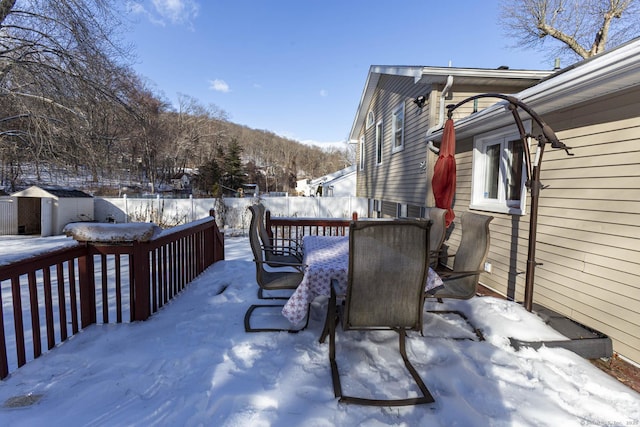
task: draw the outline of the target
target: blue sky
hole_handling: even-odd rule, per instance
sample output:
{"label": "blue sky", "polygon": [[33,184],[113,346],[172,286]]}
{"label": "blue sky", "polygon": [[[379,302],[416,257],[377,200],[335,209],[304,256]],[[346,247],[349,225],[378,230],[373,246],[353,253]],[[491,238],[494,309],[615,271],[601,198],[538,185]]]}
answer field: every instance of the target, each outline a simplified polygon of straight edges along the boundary
{"label": "blue sky", "polygon": [[493,68],[506,64],[513,69],[550,69],[554,66],[540,52],[515,49],[499,24],[499,0],[392,0],[145,0],[129,1],[129,14],[134,23],[127,40],[136,45],[135,70],[148,79],[160,93],[177,106],[178,94],[190,95],[205,105],[213,104],[228,113],[230,121],[258,129],[264,129],[302,142],[333,143],[347,140],[370,65],[418,65]]}

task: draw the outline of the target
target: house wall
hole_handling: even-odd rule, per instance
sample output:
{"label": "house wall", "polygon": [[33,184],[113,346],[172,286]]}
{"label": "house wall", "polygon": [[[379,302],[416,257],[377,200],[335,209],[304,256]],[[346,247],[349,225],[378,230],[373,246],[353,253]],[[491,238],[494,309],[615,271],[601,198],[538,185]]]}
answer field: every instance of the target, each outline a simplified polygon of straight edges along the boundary
{"label": "house wall", "polygon": [[[420,162],[426,160],[426,144],[416,144],[416,140],[423,140],[428,126],[429,105],[425,105],[421,113],[413,99],[426,93],[430,87],[423,85],[416,85],[412,77],[392,77],[384,75],[380,77],[378,89],[371,102],[370,108],[374,110],[376,122],[383,120],[383,159],[381,165],[376,165],[376,152],[375,143],[376,125],[364,130],[366,155],[364,171],[359,171],[356,192],[357,196],[379,199],[385,198],[393,202],[407,201],[407,202],[423,204],[427,193],[427,183],[425,170],[420,167]],[[405,104],[404,150],[392,154],[392,112],[403,100]]]}
{"label": "house wall", "polygon": [[[384,145],[382,165],[376,165],[375,125],[367,129],[365,123],[361,131],[365,136],[365,147],[366,157],[364,170],[359,170],[355,195],[383,201],[382,216],[396,216],[398,204],[406,204],[409,211],[419,207],[434,206],[434,202],[430,180],[434,166],[438,156],[427,149],[426,142],[426,133],[432,123],[438,123],[442,85],[433,85],[415,84],[413,77],[382,75],[368,109],[374,111],[376,122],[383,120]],[[477,86],[456,84],[455,80],[450,95],[446,100],[446,105],[455,104],[473,95],[486,92],[512,93],[522,88],[500,84],[494,84],[490,86]],[[396,153],[392,153],[392,116],[394,108],[403,101],[405,102],[405,117],[404,150]],[[469,102],[454,111],[454,121],[472,113],[475,109],[480,110],[496,102],[496,98],[479,98],[477,103]],[[417,96],[429,94],[427,102],[421,112],[413,101]],[[355,159],[359,166],[359,143]]]}
{"label": "house wall", "polygon": [[[350,173],[339,178],[329,182],[323,185],[323,196],[342,197],[355,196],[354,191],[355,189],[357,176],[355,172],[354,173]],[[332,187],[331,189],[328,187]]]}
{"label": "house wall", "polygon": [[[539,264],[535,271],[534,301],[608,335],[613,341],[614,351],[640,364],[640,235],[640,101],[640,89],[633,89],[618,96],[597,100],[565,110],[545,113],[542,117],[555,131],[560,140],[570,147],[574,156],[567,156],[564,151],[546,148],[541,168],[541,181],[544,186],[539,199],[536,260]],[[481,275],[481,283],[519,301],[523,300],[527,256],[530,200],[527,200],[527,215],[522,216],[491,213],[495,218],[491,224],[491,247],[488,260],[492,265],[492,273]],[[457,141],[457,189],[454,208],[458,216],[470,206],[472,137]],[[460,239],[459,218],[446,243],[454,252]]]}

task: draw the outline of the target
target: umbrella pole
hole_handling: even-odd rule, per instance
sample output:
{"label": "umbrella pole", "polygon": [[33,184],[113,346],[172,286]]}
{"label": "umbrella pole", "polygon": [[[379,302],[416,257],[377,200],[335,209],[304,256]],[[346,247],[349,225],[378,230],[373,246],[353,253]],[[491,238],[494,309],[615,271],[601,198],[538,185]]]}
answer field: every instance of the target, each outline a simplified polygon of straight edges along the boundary
{"label": "umbrella pole", "polygon": [[539,155],[536,153],[538,160],[533,168],[532,178],[530,184],[531,199],[528,253],[526,268],[526,277],[524,299],[524,306],[527,311],[532,312],[532,307],[534,280],[537,263],[535,258],[537,234],[537,224],[539,196],[541,188],[539,163],[541,160],[545,145],[543,141],[538,145]]}
{"label": "umbrella pole", "polygon": [[[534,111],[523,102],[512,96],[495,93],[486,93],[469,97],[457,103],[447,106],[449,119],[451,118],[453,111],[462,105],[472,100],[489,97],[493,97],[509,101],[508,109],[511,111],[520,133],[525,148],[527,169],[531,194],[531,204],[528,253],[525,288],[524,306],[528,311],[532,311],[533,292],[535,275],[535,268],[537,264],[535,260],[538,208],[539,193],[542,187],[540,180],[540,166],[545,144],[550,141],[552,148],[559,148],[565,150],[568,155],[573,155],[567,146],[558,140],[554,132]],[[526,134],[523,124],[517,111],[518,107],[522,109],[540,126],[542,133],[538,138],[539,144],[535,163],[531,171],[530,154],[525,140]]]}

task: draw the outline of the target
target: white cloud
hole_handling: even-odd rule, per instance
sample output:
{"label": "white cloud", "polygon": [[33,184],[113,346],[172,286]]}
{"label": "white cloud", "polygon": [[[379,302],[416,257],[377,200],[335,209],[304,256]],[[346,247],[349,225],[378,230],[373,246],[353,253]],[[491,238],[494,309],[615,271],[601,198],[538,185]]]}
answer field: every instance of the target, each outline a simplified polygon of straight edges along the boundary
{"label": "white cloud", "polygon": [[320,92],[320,96],[323,97],[327,97],[328,95],[328,91],[324,89],[321,89]]}
{"label": "white cloud", "polygon": [[152,7],[145,6],[146,1],[131,1],[127,2],[127,6],[132,13],[144,16],[152,23],[158,25],[165,26],[167,21],[173,24],[184,24],[191,27],[194,19],[198,16],[199,10],[199,4],[194,0],[151,0]]}
{"label": "white cloud", "polygon": [[219,79],[214,79],[216,80],[210,80],[209,83],[210,83],[209,88],[212,90],[225,93],[231,92],[228,84],[223,80]]}
{"label": "white cloud", "polygon": [[129,11],[133,13],[134,14],[145,14],[147,13],[143,5],[139,3],[135,2],[128,2],[127,5],[129,9]]}
{"label": "white cloud", "polygon": [[192,19],[197,17],[199,10],[199,6],[197,2],[193,0],[151,0],[158,14],[174,23],[190,23]]}

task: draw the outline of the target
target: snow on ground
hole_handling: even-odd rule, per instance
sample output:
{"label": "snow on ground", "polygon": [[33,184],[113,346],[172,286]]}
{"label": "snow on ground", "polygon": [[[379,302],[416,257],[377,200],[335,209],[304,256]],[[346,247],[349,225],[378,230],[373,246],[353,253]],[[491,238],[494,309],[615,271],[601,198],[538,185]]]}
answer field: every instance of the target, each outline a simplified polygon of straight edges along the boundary
{"label": "snow on ground", "polygon": [[[243,316],[248,306],[257,300],[254,266],[246,237],[226,238],[226,260],[213,265],[182,293],[146,322],[91,326],[35,361],[31,361],[0,383],[0,425],[5,426],[122,426],[178,425],[183,426],[419,426],[514,426],[617,426],[640,425],[640,395],[565,349],[515,350],[509,346],[509,336],[524,340],[557,338],[557,334],[517,304],[489,297],[445,304],[463,311],[484,331],[488,341],[455,340],[450,337],[469,335],[456,322],[425,313],[425,336],[409,334],[407,353],[437,401],[433,404],[398,408],[380,408],[340,404],[334,399],[328,357],[328,344],[318,343],[327,301],[319,298],[312,306],[310,326],[300,333],[244,333]],[[416,392],[397,352],[397,334],[383,331],[366,333],[341,331],[338,336],[338,357],[345,393],[402,396]],[[71,238],[1,240],[0,266],[42,246],[73,244]],[[427,310],[437,304],[428,301]]]}

